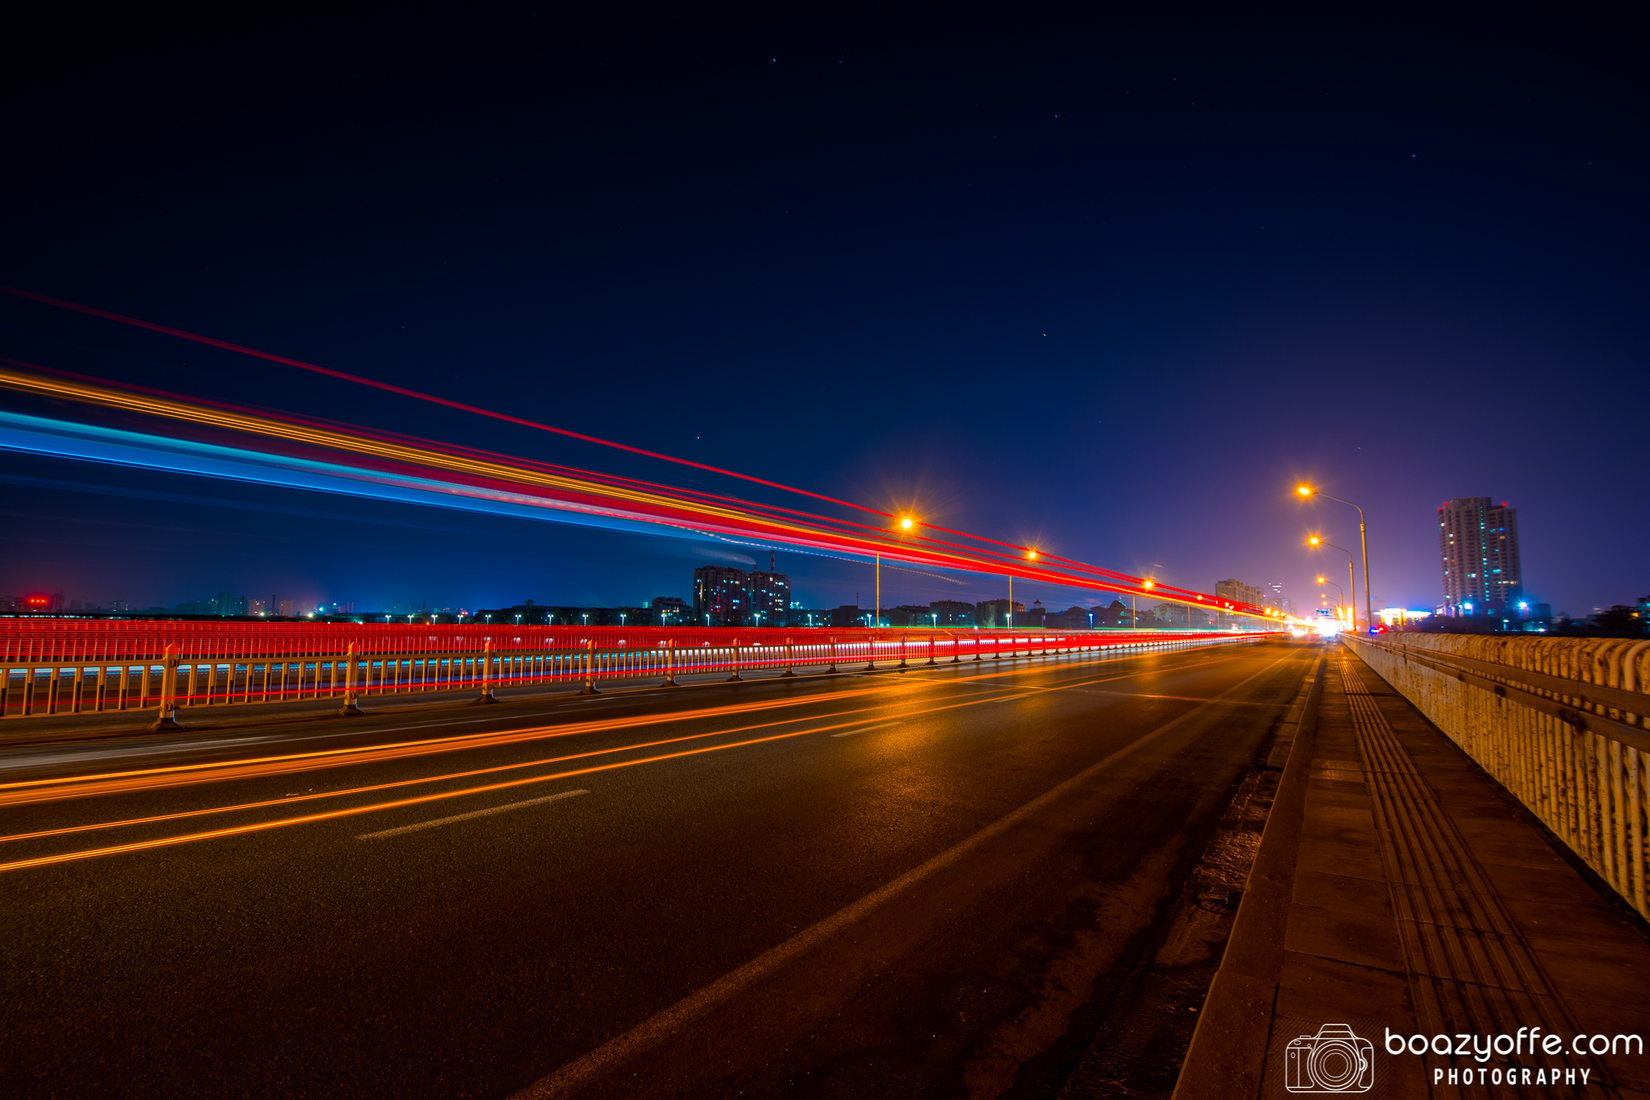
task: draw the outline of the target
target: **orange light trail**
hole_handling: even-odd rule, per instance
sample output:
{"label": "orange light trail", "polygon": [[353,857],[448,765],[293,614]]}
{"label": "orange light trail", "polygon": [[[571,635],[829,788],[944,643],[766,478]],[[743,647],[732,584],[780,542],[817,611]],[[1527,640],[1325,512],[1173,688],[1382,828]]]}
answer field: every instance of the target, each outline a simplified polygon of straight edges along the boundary
{"label": "orange light trail", "polygon": [[[543,775],[522,777],[461,789],[242,825],[0,863],[1,873],[273,830],[532,785],[829,732],[865,724],[865,712],[888,709],[895,701],[831,716],[862,715],[850,720],[723,744],[703,746],[631,760],[617,761]],[[367,786],[345,791],[327,792],[242,804],[2,837],[0,842],[53,837],[103,829],[180,820],[216,813],[225,813],[464,778],[629,751],[641,751],[666,745],[788,724],[783,721],[684,736],[566,756]],[[939,713],[1087,687],[1143,675],[1157,670],[1144,669],[1135,671],[989,696],[917,709],[907,715],[911,720]],[[1222,663],[1238,658],[1224,656],[1202,664]]]}
{"label": "orange light trail", "polygon": [[[0,784],[0,807],[129,791],[161,789],[172,786],[279,775],[319,767],[328,768],[494,746],[580,734],[608,732],[640,726],[714,718],[778,708],[859,697],[886,689],[864,688],[793,700],[760,701],[661,715],[611,719],[566,725],[400,742],[383,745],[340,748],[227,761],[137,769],[91,775],[16,781]],[[172,783],[137,784],[136,780],[157,780],[163,777],[175,777]],[[86,785],[67,794],[63,790],[70,785]]]}

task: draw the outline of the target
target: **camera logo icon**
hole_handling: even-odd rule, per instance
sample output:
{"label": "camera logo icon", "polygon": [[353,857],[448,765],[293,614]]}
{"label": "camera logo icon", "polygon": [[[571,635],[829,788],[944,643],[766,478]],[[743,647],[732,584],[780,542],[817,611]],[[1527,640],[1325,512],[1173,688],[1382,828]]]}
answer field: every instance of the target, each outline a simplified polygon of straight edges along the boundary
{"label": "camera logo icon", "polygon": [[1350,1094],[1368,1092],[1374,1083],[1373,1043],[1359,1036],[1346,1024],[1324,1024],[1315,1035],[1303,1035],[1289,1042],[1285,1054],[1285,1084],[1288,1091],[1294,1093]]}

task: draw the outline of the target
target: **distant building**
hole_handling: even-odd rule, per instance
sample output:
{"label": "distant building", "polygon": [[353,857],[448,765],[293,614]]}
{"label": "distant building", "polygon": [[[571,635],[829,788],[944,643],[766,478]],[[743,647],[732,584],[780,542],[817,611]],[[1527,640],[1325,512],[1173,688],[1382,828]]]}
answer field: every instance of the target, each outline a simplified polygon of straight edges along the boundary
{"label": "distant building", "polygon": [[744,570],[715,566],[701,566],[694,571],[694,611],[699,625],[722,626],[740,626],[745,625],[750,606],[749,576]]}
{"label": "distant building", "polygon": [[1094,609],[1073,606],[1064,611],[1048,613],[1045,617],[1045,625],[1050,629],[1068,630],[1088,629],[1094,625]]}
{"label": "distant building", "polygon": [[[683,598],[660,596],[649,601],[649,607],[657,623],[661,625],[693,624],[693,610]],[[702,623],[703,619],[697,620]]]}
{"label": "distant building", "polygon": [[841,605],[830,612],[830,626],[835,627],[866,627],[870,624],[871,612],[854,605]]}
{"label": "distant building", "polygon": [[[1234,578],[1216,581],[1214,592],[1218,600],[1257,606],[1262,606],[1267,593],[1259,587],[1242,582]],[[1248,617],[1226,613],[1222,607],[1218,622],[1222,626],[1231,626],[1254,621]]]}
{"label": "distant building", "polygon": [[974,604],[953,600],[936,600],[928,605],[930,612],[937,615],[937,625],[941,627],[973,627],[976,622]]}
{"label": "distant building", "polygon": [[1265,593],[1260,587],[1247,584],[1236,579],[1226,579],[1215,582],[1214,594],[1221,600],[1258,606],[1264,606]]}
{"label": "distant building", "polygon": [[771,571],[754,571],[749,574],[749,608],[753,623],[757,621],[755,617],[760,614],[760,625],[767,626],[785,625],[788,621],[792,600],[791,580],[787,575]]}
{"label": "distant building", "polygon": [[1025,626],[1025,605],[1019,601],[1011,602],[1005,599],[982,601],[975,605],[976,624],[986,628],[1007,628],[1011,626]]}
{"label": "distant building", "polygon": [[1489,497],[1455,498],[1437,509],[1445,615],[1497,614],[1516,607],[1522,599],[1523,589],[1515,509],[1505,503],[1493,505]]}
{"label": "distant building", "polygon": [[[1283,587],[1282,582],[1275,581],[1268,583],[1263,606],[1276,610],[1286,615],[1293,613],[1292,601],[1283,595]],[[1349,592],[1348,599],[1352,598]]]}

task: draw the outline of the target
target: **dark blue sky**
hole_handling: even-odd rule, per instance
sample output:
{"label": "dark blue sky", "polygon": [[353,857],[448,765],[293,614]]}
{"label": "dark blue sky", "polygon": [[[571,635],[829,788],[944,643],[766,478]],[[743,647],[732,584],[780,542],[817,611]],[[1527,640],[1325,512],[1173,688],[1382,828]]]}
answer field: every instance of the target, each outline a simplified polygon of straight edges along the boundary
{"label": "dark blue sky", "polygon": [[[1434,508],[1451,496],[1489,495],[1518,506],[1529,594],[1577,614],[1650,591],[1644,480],[1646,180],[1643,70],[1617,27],[1556,24],[971,19],[934,9],[861,21],[503,18],[474,25],[405,17],[188,26],[70,21],[27,27],[3,47],[9,154],[0,277],[6,283],[850,498],[1204,590],[1230,575],[1311,601],[1313,561],[1298,544],[1310,528],[1355,548],[1354,512],[1297,505],[1289,489],[1304,474],[1369,509],[1376,603],[1429,607],[1440,599]],[[7,456],[0,589],[167,602],[225,589],[377,603],[637,602],[687,591],[692,565],[728,549]],[[680,482],[668,469],[23,302],[0,300],[0,354],[69,370]],[[790,557],[801,598],[819,605],[870,599],[867,567]],[[999,595],[996,586],[911,576],[892,582],[885,602]],[[1063,607],[1077,596],[1015,588]]]}

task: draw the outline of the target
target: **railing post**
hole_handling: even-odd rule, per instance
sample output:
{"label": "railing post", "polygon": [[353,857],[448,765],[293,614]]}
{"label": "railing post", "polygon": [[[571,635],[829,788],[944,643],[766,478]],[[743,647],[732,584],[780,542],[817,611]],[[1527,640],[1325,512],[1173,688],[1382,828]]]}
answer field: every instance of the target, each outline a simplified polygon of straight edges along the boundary
{"label": "railing post", "polygon": [[787,636],[785,645],[786,651],[786,660],[787,666],[785,671],[781,675],[784,677],[794,677],[794,640]]}
{"label": "railing post", "polygon": [[732,666],[732,671],[726,682],[741,682],[742,678],[739,673],[740,661],[740,646],[739,639],[735,638],[732,644],[733,651]]}
{"label": "railing post", "polygon": [[665,686],[673,687],[678,686],[675,674],[675,654],[676,642],[674,638],[667,640],[665,660]]}
{"label": "railing post", "polygon": [[586,696],[595,695],[600,693],[594,686],[594,666],[596,645],[595,640],[591,639],[586,643],[585,662],[585,683],[579,694]]}
{"label": "railing post", "polygon": [[162,663],[163,672],[157,720],[150,726],[153,731],[170,730],[182,728],[176,717],[176,696],[177,670],[180,664],[176,645],[168,643],[165,648]]}
{"label": "railing post", "polygon": [[829,643],[829,663],[828,674],[838,674],[837,657],[837,643],[834,636]]}
{"label": "railing post", "polygon": [[936,664],[935,655],[936,638],[931,632],[929,636],[928,657],[926,664],[930,666]]}
{"label": "railing post", "polygon": [[899,671],[906,671],[908,667],[907,661],[908,645],[909,640],[907,636],[902,636],[900,640],[900,659],[898,667]]}
{"label": "railing post", "polygon": [[492,671],[494,656],[493,645],[490,636],[484,643],[482,659],[481,694],[476,703],[482,705],[495,704],[499,702],[494,693],[493,675]]}
{"label": "railing post", "polygon": [[357,716],[361,714],[357,699],[357,657],[358,651],[356,643],[352,642],[348,646],[346,657],[345,681],[343,702],[338,711],[339,716]]}

